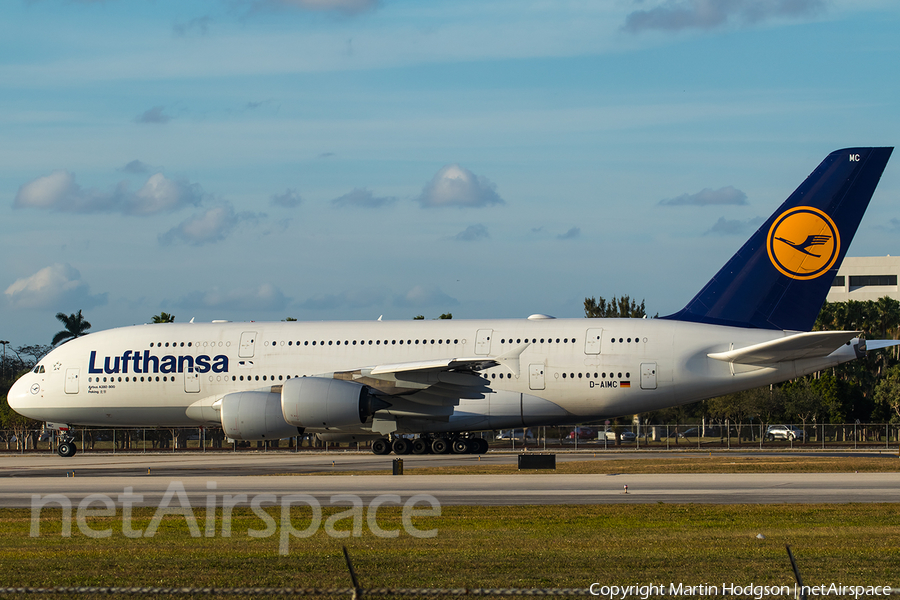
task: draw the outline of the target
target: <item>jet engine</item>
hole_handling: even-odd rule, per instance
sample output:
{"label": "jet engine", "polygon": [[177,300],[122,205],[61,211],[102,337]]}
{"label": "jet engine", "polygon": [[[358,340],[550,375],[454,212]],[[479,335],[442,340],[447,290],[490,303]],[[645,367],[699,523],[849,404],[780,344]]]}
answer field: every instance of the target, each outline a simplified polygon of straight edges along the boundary
{"label": "jet engine", "polygon": [[221,399],[221,421],[224,432],[230,438],[241,440],[254,440],[279,439],[298,435],[298,428],[285,422],[282,415],[280,394],[261,391],[248,391],[228,394]]}
{"label": "jet engine", "polygon": [[370,395],[366,386],[350,381],[312,377],[290,379],[283,384],[281,396],[281,407],[284,421],[297,427],[318,429],[329,428],[360,427],[377,410],[388,407],[389,404]]}

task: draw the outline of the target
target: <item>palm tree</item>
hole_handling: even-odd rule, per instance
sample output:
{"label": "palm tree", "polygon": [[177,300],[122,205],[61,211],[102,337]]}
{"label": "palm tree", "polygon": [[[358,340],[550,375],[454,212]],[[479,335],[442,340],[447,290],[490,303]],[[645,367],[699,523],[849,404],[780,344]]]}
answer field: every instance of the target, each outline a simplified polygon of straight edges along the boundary
{"label": "palm tree", "polygon": [[159,315],[154,315],[152,318],[152,323],[173,323],[175,320],[175,316],[162,311]]}
{"label": "palm tree", "polygon": [[889,331],[896,340],[896,331],[897,327],[900,322],[900,301],[886,296],[884,296],[875,303],[876,312],[879,323],[880,334],[882,339],[888,339]]}
{"label": "palm tree", "polygon": [[76,314],[67,315],[63,312],[57,313],[56,318],[65,325],[65,329],[57,333],[52,340],[53,345],[73,339],[84,335],[91,328],[91,324],[84,319],[80,309]]}

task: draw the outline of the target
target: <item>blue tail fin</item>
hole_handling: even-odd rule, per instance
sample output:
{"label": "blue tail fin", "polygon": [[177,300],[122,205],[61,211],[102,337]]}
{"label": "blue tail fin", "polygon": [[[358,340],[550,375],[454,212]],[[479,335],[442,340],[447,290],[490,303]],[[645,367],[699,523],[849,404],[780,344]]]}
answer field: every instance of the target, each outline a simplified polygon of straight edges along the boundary
{"label": "blue tail fin", "polygon": [[811,329],[891,154],[894,148],[851,148],[832,152],[727,263],[681,311],[663,318],[677,320],[753,328],[806,331]]}

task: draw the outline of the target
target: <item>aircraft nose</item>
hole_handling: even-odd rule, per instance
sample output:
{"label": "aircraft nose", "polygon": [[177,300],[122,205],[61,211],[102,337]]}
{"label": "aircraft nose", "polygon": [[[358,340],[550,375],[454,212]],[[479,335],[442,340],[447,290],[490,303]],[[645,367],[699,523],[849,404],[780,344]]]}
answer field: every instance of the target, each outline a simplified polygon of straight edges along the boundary
{"label": "aircraft nose", "polygon": [[36,394],[40,392],[40,383],[32,378],[30,374],[26,374],[16,381],[10,389],[7,395],[8,406],[20,414],[27,416],[27,408],[31,405],[32,399]]}

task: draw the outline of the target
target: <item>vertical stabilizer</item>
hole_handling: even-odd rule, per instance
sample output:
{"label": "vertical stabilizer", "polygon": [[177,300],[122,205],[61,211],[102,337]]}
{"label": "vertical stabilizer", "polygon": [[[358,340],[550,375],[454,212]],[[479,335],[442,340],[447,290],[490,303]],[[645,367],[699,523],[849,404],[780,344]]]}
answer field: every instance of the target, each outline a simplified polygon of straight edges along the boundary
{"label": "vertical stabilizer", "polygon": [[804,331],[811,329],[891,154],[893,148],[848,148],[831,153],[727,263],[681,311],[662,318],[741,327]]}

